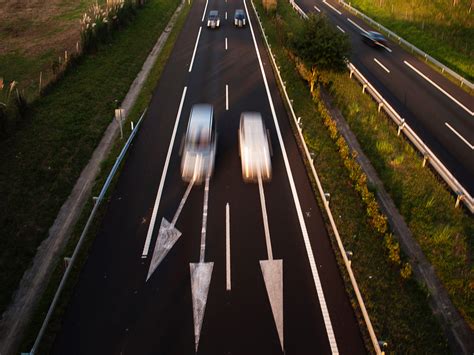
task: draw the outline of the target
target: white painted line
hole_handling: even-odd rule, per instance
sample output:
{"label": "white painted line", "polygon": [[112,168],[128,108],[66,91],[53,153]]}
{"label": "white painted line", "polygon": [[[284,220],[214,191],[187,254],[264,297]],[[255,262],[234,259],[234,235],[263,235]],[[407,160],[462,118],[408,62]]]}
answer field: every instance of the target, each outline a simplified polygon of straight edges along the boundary
{"label": "white painted line", "polygon": [[374,57],[374,61],[388,73],[390,73],[390,70],[385,67],[380,61],[375,58]]}
{"label": "white painted line", "polygon": [[323,0],[323,3],[332,9],[337,13],[340,15],[342,15],[342,13],[333,6],[325,1],[326,0]]}
{"label": "white painted line", "polygon": [[266,243],[267,250],[268,260],[273,260],[273,254],[272,250],[270,234],[269,230],[268,217],[266,207],[263,185],[260,173],[259,172],[258,178],[258,182],[260,198],[262,214],[264,227],[264,231]]}
{"label": "white painted line", "polygon": [[202,26],[200,26],[197,37],[193,53],[189,69],[189,73],[190,71],[191,73],[193,64],[197,49],[200,36],[202,28]]}
{"label": "white painted line", "polygon": [[417,69],[412,65],[405,60],[404,63],[414,71],[439,90],[462,108],[472,116],[474,115],[473,111],[471,111],[465,106],[461,103],[455,98],[430,79],[420,71]]}
{"label": "white painted line", "polygon": [[229,109],[229,100],[228,89],[228,85],[226,85],[226,111],[230,110]]}
{"label": "white painted line", "polygon": [[230,259],[231,261],[230,246],[230,207],[228,202],[226,205],[226,290],[229,291],[231,290],[231,264]]}
{"label": "white painted line", "polygon": [[470,144],[467,140],[450,125],[448,124],[450,123],[445,122],[445,125],[454,133],[467,145],[468,145],[471,150],[474,150],[474,145]]}
{"label": "white painted line", "polygon": [[227,20],[227,10],[225,13],[225,20]]}
{"label": "white painted line", "polygon": [[314,10],[315,9],[319,12],[321,12],[321,10],[316,6],[314,6]]}
{"label": "white painted line", "polygon": [[381,46],[389,52],[392,53],[392,50],[388,47],[384,45],[380,44]]}
{"label": "white painted line", "polygon": [[185,97],[186,95],[187,87],[184,87],[179,107],[175,121],[175,123],[166,158],[156,198],[146,238],[144,248],[142,254],[142,258],[146,258],[148,254],[152,235],[155,223],[159,205],[169,164],[171,154],[174,143],[177,130]]}
{"label": "white painted line", "polygon": [[226,36],[225,41],[225,50],[229,49],[228,48],[228,40]]}
{"label": "white painted line", "polygon": [[203,210],[202,225],[201,234],[200,255],[200,263],[204,263],[205,256],[206,236],[208,208],[209,182],[210,178],[208,176],[205,181],[204,195]]}
{"label": "white painted line", "polygon": [[173,228],[176,224],[180,214],[184,206],[187,199],[194,184],[195,179],[193,178],[190,183],[189,183],[184,195],[180,203],[171,223],[171,225]]}
{"label": "white painted line", "polygon": [[341,27],[337,25],[337,27],[342,33],[346,33],[345,32]]}
{"label": "white painted line", "polygon": [[246,1],[244,1],[246,12],[250,27],[251,32],[265,87],[274,122],[278,139],[280,145],[289,182],[298,217],[311,270],[319,302],[321,309],[326,330],[332,353],[337,354],[339,353],[330,317],[321,283],[309,238],[302,210],[297,193],[288,158],[274,107],[260,54],[258,48],[251,20],[247,8]]}
{"label": "white painted line", "polygon": [[368,32],[352,20],[349,18],[347,18],[348,21],[360,30],[365,33],[366,33]]}
{"label": "white painted line", "polygon": [[206,11],[208,4],[208,0],[206,0],[206,2],[202,17],[202,20],[201,21],[203,22],[205,17]]}

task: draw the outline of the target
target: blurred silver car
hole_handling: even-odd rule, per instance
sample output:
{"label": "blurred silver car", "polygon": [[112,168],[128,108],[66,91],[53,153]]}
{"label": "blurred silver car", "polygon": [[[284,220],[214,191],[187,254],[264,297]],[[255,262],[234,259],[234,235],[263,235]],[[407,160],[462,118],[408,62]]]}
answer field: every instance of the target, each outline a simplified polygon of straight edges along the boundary
{"label": "blurred silver car", "polygon": [[257,181],[260,174],[262,181],[267,181],[271,179],[272,175],[271,158],[271,147],[269,134],[264,125],[261,114],[257,112],[243,112],[240,117],[239,136],[239,151],[241,159],[242,175],[245,182]]}
{"label": "blurred silver car", "polygon": [[246,24],[246,17],[245,13],[243,9],[236,9],[234,15],[234,25],[237,27],[244,27]]}
{"label": "blurred silver car", "polygon": [[196,104],[192,107],[185,137],[183,139],[182,146],[181,175],[184,181],[189,182],[193,180],[198,184],[204,181],[207,177],[211,177],[214,167],[216,147],[216,139],[215,124],[213,114],[213,106],[209,104]]}

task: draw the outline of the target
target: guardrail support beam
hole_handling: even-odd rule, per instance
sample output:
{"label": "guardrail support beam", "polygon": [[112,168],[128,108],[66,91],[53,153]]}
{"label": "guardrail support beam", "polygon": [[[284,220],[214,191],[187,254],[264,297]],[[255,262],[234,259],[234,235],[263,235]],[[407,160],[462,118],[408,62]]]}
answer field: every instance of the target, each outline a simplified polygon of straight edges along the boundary
{"label": "guardrail support beam", "polygon": [[367,88],[367,84],[363,84],[362,91],[362,93],[365,93],[365,89]]}
{"label": "guardrail support beam", "polygon": [[460,203],[464,198],[464,195],[462,193],[458,193],[457,196],[455,206],[455,208],[458,208]]}
{"label": "guardrail support beam", "polygon": [[383,107],[383,102],[380,102],[378,105],[378,112],[380,112],[382,107]]}
{"label": "guardrail support beam", "polygon": [[429,160],[429,156],[428,155],[424,155],[423,161],[422,163],[422,167],[425,167],[428,160]]}

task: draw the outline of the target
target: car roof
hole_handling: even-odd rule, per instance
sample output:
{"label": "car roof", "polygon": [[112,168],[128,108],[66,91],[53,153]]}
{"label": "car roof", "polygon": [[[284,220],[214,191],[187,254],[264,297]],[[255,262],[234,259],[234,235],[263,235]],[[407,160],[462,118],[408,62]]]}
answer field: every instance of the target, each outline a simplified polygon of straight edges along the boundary
{"label": "car roof", "polygon": [[213,16],[211,15],[217,16],[218,15],[218,11],[216,10],[212,10],[209,12],[209,15]]}
{"label": "car roof", "polygon": [[244,10],[242,9],[236,9],[235,12],[235,14],[244,14]]}
{"label": "car roof", "polygon": [[204,133],[210,136],[211,125],[212,127],[213,111],[213,106],[209,104],[196,104],[192,107],[188,127],[188,134],[196,134],[199,132],[200,134]]}
{"label": "car roof", "polygon": [[368,31],[367,33],[371,36],[375,38],[384,39],[386,38],[380,33],[375,31]]}

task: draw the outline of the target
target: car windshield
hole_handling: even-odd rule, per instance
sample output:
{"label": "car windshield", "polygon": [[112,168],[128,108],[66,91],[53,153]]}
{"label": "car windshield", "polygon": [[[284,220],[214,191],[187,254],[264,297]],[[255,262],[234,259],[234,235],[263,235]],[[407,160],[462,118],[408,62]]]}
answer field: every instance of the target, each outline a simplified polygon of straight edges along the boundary
{"label": "car windshield", "polygon": [[374,39],[376,40],[383,41],[385,40],[384,36],[377,32],[370,32],[370,36]]}
{"label": "car windshield", "polygon": [[217,19],[218,15],[218,12],[216,11],[211,11],[209,14],[209,18],[210,20],[214,20]]}
{"label": "car windshield", "polygon": [[243,10],[236,10],[235,14],[235,18],[238,19],[243,19],[245,18],[245,14],[244,14]]}
{"label": "car windshield", "polygon": [[199,128],[193,130],[189,132],[188,139],[188,143],[190,148],[194,150],[199,150],[206,149],[209,147],[210,143],[210,139],[208,130],[203,127],[199,127]]}

